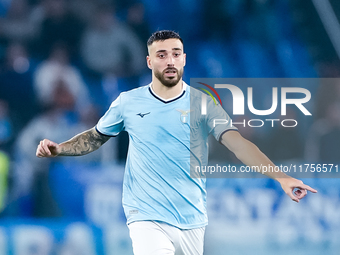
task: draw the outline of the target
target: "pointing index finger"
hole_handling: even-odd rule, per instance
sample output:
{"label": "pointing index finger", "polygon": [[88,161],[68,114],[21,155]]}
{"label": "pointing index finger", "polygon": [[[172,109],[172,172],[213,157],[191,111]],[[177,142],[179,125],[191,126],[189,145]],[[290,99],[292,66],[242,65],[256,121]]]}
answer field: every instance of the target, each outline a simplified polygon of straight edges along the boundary
{"label": "pointing index finger", "polygon": [[300,185],[302,186],[298,188],[300,188],[310,191],[314,193],[317,193],[317,190],[312,188],[312,187],[309,186],[304,184],[305,185]]}

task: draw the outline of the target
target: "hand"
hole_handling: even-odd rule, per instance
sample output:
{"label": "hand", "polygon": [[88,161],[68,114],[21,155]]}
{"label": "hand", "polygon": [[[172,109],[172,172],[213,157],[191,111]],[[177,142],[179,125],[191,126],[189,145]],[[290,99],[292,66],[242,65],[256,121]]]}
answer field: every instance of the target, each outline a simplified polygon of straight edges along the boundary
{"label": "hand", "polygon": [[41,141],[37,148],[36,155],[38,157],[56,157],[60,152],[60,145],[47,139],[45,139]]}
{"label": "hand", "polygon": [[[281,178],[277,180],[280,182],[282,188],[285,192],[293,201],[298,202],[304,197],[307,195],[307,190],[308,190],[314,193],[317,193],[317,190],[314,189],[307,185],[306,185],[300,180],[290,177],[286,178]],[[294,193],[293,195],[294,188],[295,189],[297,189]]]}

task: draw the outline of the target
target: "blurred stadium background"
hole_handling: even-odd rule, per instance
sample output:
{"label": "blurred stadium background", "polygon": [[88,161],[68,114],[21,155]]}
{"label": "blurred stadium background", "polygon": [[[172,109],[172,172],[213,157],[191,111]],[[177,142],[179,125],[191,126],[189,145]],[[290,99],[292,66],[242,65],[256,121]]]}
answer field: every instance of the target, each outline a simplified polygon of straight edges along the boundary
{"label": "blurred stadium background", "polygon": [[[0,243],[0,254],[39,255],[80,255],[108,254],[131,255],[132,251],[121,203],[121,190],[128,139],[125,133],[111,140],[95,153],[78,158],[36,159],[34,150],[41,139],[46,138],[61,142],[84,130],[94,126],[113,100],[120,92],[149,83],[151,75],[145,64],[146,40],[157,29],[172,29],[179,32],[184,39],[187,56],[184,79],[189,84],[190,77],[285,78],[327,78],[308,88],[312,93],[312,117],[308,123],[288,131],[275,127],[262,132],[256,129],[245,129],[241,132],[256,144],[276,162],[311,163],[315,161],[338,163],[340,159],[340,64],[339,60],[340,52],[340,4],[337,0],[309,1],[279,0],[120,0],[0,0]],[[320,254],[337,255],[340,250],[340,182],[337,178],[307,179],[303,181],[319,190],[318,194],[309,196],[298,204],[293,203],[283,194],[278,184],[270,179],[208,179],[208,206],[210,222],[206,232],[205,255],[240,254],[286,254],[313,255]],[[272,94],[270,89],[259,87],[256,105]],[[214,144],[211,149],[214,155],[221,149]],[[232,155],[226,157],[233,162]]]}

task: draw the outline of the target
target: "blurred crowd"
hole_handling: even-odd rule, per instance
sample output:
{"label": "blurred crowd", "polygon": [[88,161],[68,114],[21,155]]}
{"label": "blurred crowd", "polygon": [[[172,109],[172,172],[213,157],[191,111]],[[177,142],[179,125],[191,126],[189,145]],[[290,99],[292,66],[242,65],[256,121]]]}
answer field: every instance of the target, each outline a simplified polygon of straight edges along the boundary
{"label": "blurred crowd", "polygon": [[[78,133],[94,126],[109,104],[121,91],[140,86],[139,79],[144,75],[146,68],[145,61],[146,51],[145,42],[149,35],[149,29],[144,16],[144,6],[139,2],[132,1],[121,4],[110,1],[74,0],[70,1],[60,0],[9,0],[0,2],[0,150],[1,188],[0,203],[14,204],[6,214],[45,216],[56,216],[48,184],[48,170],[53,160],[38,160],[34,155],[37,143],[45,137],[58,142],[66,140]],[[117,161],[124,159],[125,154],[116,152],[126,149],[127,140],[126,135],[121,138],[121,150],[117,146],[117,142],[113,142],[105,149],[88,157],[84,160],[101,162],[107,160]],[[62,161],[74,161],[74,159],[63,159]],[[7,186],[10,191],[6,197]]]}
{"label": "blurred crowd", "polygon": [[[0,6],[0,201],[4,215],[49,216],[59,216],[48,185],[48,170],[50,165],[57,161],[68,162],[80,159],[60,158],[52,160],[35,158],[35,149],[40,140],[48,138],[57,142],[61,142],[84,130],[93,127],[112,101],[119,93],[148,83],[151,79],[151,73],[147,68],[145,58],[147,53],[146,42],[151,33],[158,29],[172,29],[179,32],[184,39],[188,60],[184,78],[188,84],[190,77],[318,77],[306,49],[295,35],[287,1],[281,0],[225,0],[209,1],[175,0],[170,2],[163,0],[121,0],[1,0]],[[319,112],[308,135],[301,136],[301,131],[271,129],[269,143],[259,143],[264,151],[275,160],[307,159],[338,160],[340,136],[340,84],[333,83],[331,91],[327,84],[319,84],[320,95],[315,107]],[[123,134],[107,144],[105,149],[80,160],[84,162],[124,162],[128,140],[127,135]],[[244,130],[245,136],[260,138],[256,131]]]}

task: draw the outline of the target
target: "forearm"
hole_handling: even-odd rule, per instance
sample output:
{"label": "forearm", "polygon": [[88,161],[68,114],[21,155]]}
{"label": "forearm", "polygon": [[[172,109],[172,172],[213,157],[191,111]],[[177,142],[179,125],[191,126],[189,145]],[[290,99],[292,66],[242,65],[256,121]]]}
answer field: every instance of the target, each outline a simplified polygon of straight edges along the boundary
{"label": "forearm", "polygon": [[[275,166],[267,156],[259,150],[257,146],[245,139],[236,131],[231,131],[225,133],[222,138],[222,143],[230,150],[245,164],[249,166],[254,166],[257,171],[267,176],[276,180],[280,183],[282,188],[289,197],[293,200],[297,202],[307,194],[307,190],[315,193],[318,191],[304,184],[301,180],[299,180],[291,177],[280,171],[273,171],[275,168]],[[269,169],[274,169],[270,171],[262,171],[264,170],[263,166],[265,166]],[[295,192],[294,189],[298,189]]]}
{"label": "forearm", "polygon": [[[251,166],[255,166],[255,170],[256,169],[261,173],[271,178],[279,181],[281,177],[282,178],[285,178],[290,177],[281,171],[274,171],[275,167],[275,164],[262,152],[260,150],[257,146],[250,142],[251,141],[244,140],[244,144],[241,149],[235,152],[236,157],[243,163],[246,165]],[[269,170],[272,169],[274,170]]]}
{"label": "forearm", "polygon": [[60,152],[57,156],[81,156],[92,152],[96,150],[108,140],[109,138],[98,133],[95,129],[96,128],[93,128],[86,131],[75,136],[69,140],[60,144],[59,143],[59,148]]}
{"label": "forearm", "polygon": [[[277,172],[273,171],[269,171],[268,169],[275,169],[274,163],[262,152],[260,150],[256,145],[246,139],[243,138],[239,133],[235,131],[231,131],[226,133],[223,137],[222,142],[229,150],[233,152],[238,159],[244,164],[251,167],[261,173],[271,178],[275,179],[279,181],[281,178],[285,178],[289,177],[284,173],[280,171]],[[267,167],[267,171],[263,171],[266,167]]]}

